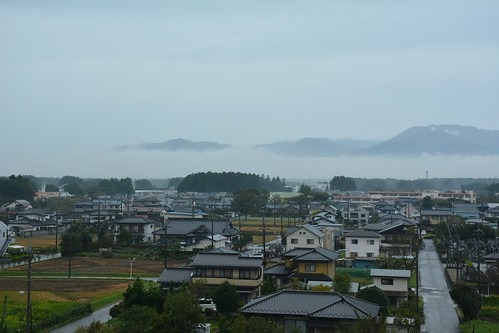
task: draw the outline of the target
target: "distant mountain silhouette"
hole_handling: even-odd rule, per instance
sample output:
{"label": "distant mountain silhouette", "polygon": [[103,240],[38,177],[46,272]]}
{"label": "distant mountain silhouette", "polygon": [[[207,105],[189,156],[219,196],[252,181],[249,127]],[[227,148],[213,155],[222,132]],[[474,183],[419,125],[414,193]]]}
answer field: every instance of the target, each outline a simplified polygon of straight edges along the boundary
{"label": "distant mountain silhouette", "polygon": [[390,139],[385,141],[351,140],[332,140],[325,138],[306,138],[296,141],[287,141],[256,145],[255,149],[264,149],[270,152],[294,157],[303,156],[316,157],[327,156],[331,157],[338,156],[372,156],[379,155],[399,157],[415,157],[423,154],[436,155],[451,155],[470,156],[499,155],[499,130],[484,130],[469,126],[451,125],[431,125],[429,126],[418,126],[410,128]]}
{"label": "distant mountain silhouette", "polygon": [[323,157],[327,157],[343,155],[351,150],[370,147],[378,143],[378,141],[358,140],[333,140],[325,138],[304,138],[297,141],[284,141],[267,144],[263,144],[252,147],[258,149],[264,149],[273,153],[296,157],[310,157],[314,156]]}
{"label": "distant mountain silhouette", "polygon": [[175,152],[180,151],[192,151],[197,152],[222,150],[230,147],[230,145],[211,142],[206,141],[196,142],[179,138],[171,140],[159,143],[144,143],[136,145],[121,146],[114,148],[119,151],[130,150],[145,150],[149,151],[158,150],[162,150]]}
{"label": "distant mountain silhouette", "polygon": [[423,154],[436,155],[459,155],[463,156],[494,155],[499,155],[499,130],[484,130],[469,126],[449,125],[432,125],[425,127],[419,126],[411,128],[388,140],[370,148],[353,150],[348,155],[366,156],[367,155],[418,156]]}

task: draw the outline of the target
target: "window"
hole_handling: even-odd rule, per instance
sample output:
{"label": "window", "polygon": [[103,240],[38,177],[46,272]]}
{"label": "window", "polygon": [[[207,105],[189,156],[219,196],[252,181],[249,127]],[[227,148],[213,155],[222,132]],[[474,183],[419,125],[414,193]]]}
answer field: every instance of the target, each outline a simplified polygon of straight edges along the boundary
{"label": "window", "polygon": [[305,267],[305,271],[308,272],[315,272],[316,270],[316,265],[314,264],[306,264]]}
{"label": "window", "polygon": [[393,285],[393,278],[381,278],[381,285]]}
{"label": "window", "polygon": [[291,244],[298,244],[298,239],[291,239]]}
{"label": "window", "polygon": [[368,252],[367,255],[367,257],[371,258],[374,257],[374,253]]}
{"label": "window", "polygon": [[352,239],[351,242],[351,244],[358,244],[358,239]]}
{"label": "window", "polygon": [[354,258],[358,256],[358,253],[356,252],[350,252],[350,257],[353,257]]}
{"label": "window", "polygon": [[239,272],[239,279],[251,279],[251,270],[240,269]]}
{"label": "window", "polygon": [[367,242],[368,245],[374,245],[374,240],[370,239],[368,239]]}
{"label": "window", "polygon": [[307,239],[307,244],[311,245],[314,244],[314,239]]}

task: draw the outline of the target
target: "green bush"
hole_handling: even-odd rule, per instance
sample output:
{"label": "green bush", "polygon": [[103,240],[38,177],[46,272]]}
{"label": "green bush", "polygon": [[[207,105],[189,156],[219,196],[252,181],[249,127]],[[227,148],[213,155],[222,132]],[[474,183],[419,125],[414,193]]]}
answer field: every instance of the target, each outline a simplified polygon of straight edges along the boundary
{"label": "green bush", "polygon": [[499,322],[499,307],[487,306],[482,306],[481,310],[480,311],[480,319],[490,321]]}

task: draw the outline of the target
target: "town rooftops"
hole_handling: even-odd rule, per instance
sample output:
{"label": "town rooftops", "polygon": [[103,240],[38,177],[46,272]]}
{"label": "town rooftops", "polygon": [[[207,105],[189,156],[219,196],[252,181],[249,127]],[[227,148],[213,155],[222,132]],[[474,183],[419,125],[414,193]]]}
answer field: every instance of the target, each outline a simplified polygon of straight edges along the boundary
{"label": "town rooftops", "polygon": [[331,319],[368,319],[377,318],[379,313],[379,305],[337,293],[287,290],[283,290],[276,293],[272,294],[253,300],[241,308],[239,312],[246,314],[305,316],[310,318]]}
{"label": "town rooftops", "polygon": [[371,277],[391,277],[406,278],[410,278],[411,274],[412,273],[408,270],[385,269],[384,269],[371,269]]}

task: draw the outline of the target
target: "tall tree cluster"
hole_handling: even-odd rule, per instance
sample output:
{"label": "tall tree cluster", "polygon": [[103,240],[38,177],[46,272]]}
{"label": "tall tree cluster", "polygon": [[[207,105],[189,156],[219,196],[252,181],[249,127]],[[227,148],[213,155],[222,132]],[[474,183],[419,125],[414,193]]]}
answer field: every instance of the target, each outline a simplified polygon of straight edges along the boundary
{"label": "tall tree cluster", "polygon": [[0,205],[21,199],[26,200],[30,202],[33,200],[35,192],[37,191],[37,187],[35,183],[28,179],[27,177],[11,175],[10,177],[0,177]]}
{"label": "tall tree cluster", "polygon": [[249,189],[256,189],[260,190],[264,189],[270,191],[284,191],[286,186],[285,179],[281,179],[278,177],[270,178],[270,176],[261,176],[254,174],[249,174],[237,172],[223,172],[219,173],[215,172],[202,172],[188,175],[178,184],[177,189],[180,192],[229,192],[233,193],[239,191]]}
{"label": "tall tree cluster", "polygon": [[330,188],[331,190],[344,191],[352,191],[357,190],[357,188],[356,183],[354,179],[350,177],[340,176],[334,176],[332,180],[330,182]]}

